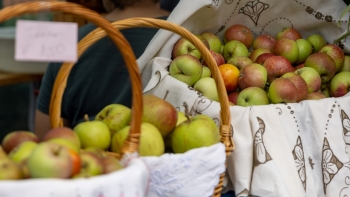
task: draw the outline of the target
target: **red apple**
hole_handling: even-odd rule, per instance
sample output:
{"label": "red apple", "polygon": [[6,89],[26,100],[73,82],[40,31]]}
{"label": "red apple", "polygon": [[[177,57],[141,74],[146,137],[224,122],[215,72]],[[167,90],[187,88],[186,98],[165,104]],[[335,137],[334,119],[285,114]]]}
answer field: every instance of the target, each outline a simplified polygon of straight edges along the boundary
{"label": "red apple", "polygon": [[265,61],[263,65],[266,69],[268,74],[267,81],[269,83],[273,82],[272,81],[288,72],[294,72],[295,70],[295,69],[292,65],[289,60],[282,56],[272,56]]}
{"label": "red apple", "polygon": [[270,85],[268,91],[269,97],[271,102],[275,104],[280,103],[292,103],[299,102],[306,99],[307,97],[308,92],[307,85],[304,79],[299,75],[293,72],[288,72],[283,75],[279,78],[275,79]]}
{"label": "red apple", "polygon": [[267,59],[272,56],[276,56],[272,53],[262,53],[264,54],[260,54],[255,60],[255,64],[256,63],[263,65],[266,59]]}
{"label": "red apple", "polygon": [[279,55],[284,57],[288,59],[292,64],[298,60],[299,51],[298,46],[295,40],[293,40],[285,38],[281,38],[279,39],[278,39],[273,47],[273,52],[275,55]]}
{"label": "red apple", "polygon": [[252,48],[253,50],[259,48],[264,48],[272,50],[274,43],[275,45],[276,40],[275,38],[267,34],[264,34],[257,36],[254,40],[252,44]]}
{"label": "red apple", "polygon": [[304,63],[300,63],[302,64],[298,64],[296,67],[295,65],[295,69],[299,69],[304,67]]}
{"label": "red apple", "polygon": [[325,83],[331,80],[335,74],[336,72],[336,66],[334,60],[328,55],[325,53],[319,52],[317,53],[311,54],[306,60],[304,64],[304,67],[311,67],[313,68],[320,74],[322,83]]}
{"label": "red apple", "polygon": [[77,134],[71,128],[67,127],[58,127],[56,128],[51,129],[44,135],[43,140],[43,141],[47,141],[51,139],[57,138],[61,138],[65,139],[70,142],[78,149],[82,148],[81,147],[80,139],[79,138]]}
{"label": "red apple", "polygon": [[232,40],[236,40],[241,42],[249,49],[251,46],[253,42],[254,38],[254,36],[252,32],[247,26],[240,24],[235,24],[228,27],[229,28],[225,31],[224,38],[224,42],[226,43]]}
{"label": "red apple", "polygon": [[296,41],[297,39],[301,39],[302,37],[302,36],[299,31],[298,31],[295,29],[291,27],[287,27],[289,28],[284,28],[280,31],[277,33],[276,38],[278,40],[282,38],[286,38],[289,39]]}
{"label": "red apple", "polygon": [[344,72],[340,72],[335,75],[330,82],[330,95],[334,97],[340,97],[346,95],[350,90],[350,72],[348,71],[342,71]]}
{"label": "red apple", "polygon": [[259,64],[255,63],[248,65],[243,68],[242,67],[238,81],[239,87],[242,91],[243,90],[248,87],[258,87],[264,89],[265,86],[267,81],[267,72],[265,67]]}
{"label": "red apple", "polygon": [[[214,59],[217,64],[217,66],[219,66],[223,64],[225,64],[225,60],[223,56],[223,55],[220,54],[220,53],[213,51],[215,50],[210,50],[210,52]],[[207,66],[207,64],[204,60],[203,63],[203,65]]]}
{"label": "red apple", "polygon": [[343,65],[345,57],[343,50],[338,46],[334,44],[328,44],[321,48],[319,52],[322,52],[327,54],[334,60],[336,67],[336,73],[342,70]]}
{"label": "red apple", "polygon": [[269,49],[263,48],[256,48],[258,49],[254,49],[250,54],[248,57],[254,62],[255,62],[257,57],[262,54],[267,53],[271,53],[273,52]]}
{"label": "red apple", "polygon": [[237,100],[238,96],[241,91],[237,89],[238,90],[228,93],[228,97],[229,101],[233,103],[235,105],[237,105]]}
{"label": "red apple", "polygon": [[14,148],[23,142],[28,141],[39,142],[39,140],[37,136],[33,133],[29,131],[14,131],[5,135],[5,136],[2,141],[2,146],[4,150],[6,153],[10,153],[13,148]]}

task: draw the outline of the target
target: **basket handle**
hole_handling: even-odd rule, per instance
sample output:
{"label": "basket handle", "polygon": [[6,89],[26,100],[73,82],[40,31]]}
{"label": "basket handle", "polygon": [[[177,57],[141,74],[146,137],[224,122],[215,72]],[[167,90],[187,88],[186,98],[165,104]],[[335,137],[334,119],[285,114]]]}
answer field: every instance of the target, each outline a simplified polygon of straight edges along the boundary
{"label": "basket handle", "polygon": [[[13,17],[27,13],[34,13],[42,11],[60,11],[80,16],[82,16],[104,30],[107,35],[109,36],[119,49],[123,57],[130,75],[132,88],[132,111],[133,117],[131,121],[131,131],[128,137],[132,136],[132,140],[124,142],[124,147],[128,147],[123,152],[133,152],[138,150],[138,145],[141,123],[141,116],[143,108],[141,80],[140,73],[136,62],[136,58],[130,45],[121,32],[112,26],[111,23],[96,12],[75,3],[54,1],[50,2],[44,1],[36,1],[34,2],[30,2],[22,3],[7,7],[0,10],[0,23],[5,21]],[[66,75],[68,76],[70,70],[61,69],[59,73],[64,73],[65,75],[57,77],[57,83],[60,83],[60,91],[51,95],[51,100],[58,100],[58,103],[50,103],[50,115],[51,127],[58,127],[62,125],[61,115],[61,102],[63,91],[66,85]],[[80,56],[82,52],[78,52],[79,56]],[[56,94],[61,92],[62,94]],[[70,64],[74,63],[67,63]]]}

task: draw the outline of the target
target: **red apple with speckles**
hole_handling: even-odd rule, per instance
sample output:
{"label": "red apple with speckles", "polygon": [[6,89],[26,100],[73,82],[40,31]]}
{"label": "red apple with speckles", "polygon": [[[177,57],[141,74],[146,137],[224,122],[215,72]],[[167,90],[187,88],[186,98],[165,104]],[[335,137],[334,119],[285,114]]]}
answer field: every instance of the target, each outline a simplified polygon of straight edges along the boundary
{"label": "red apple with speckles", "polygon": [[295,41],[302,38],[302,36],[299,31],[291,27],[287,27],[289,28],[284,28],[280,31],[278,32],[276,36],[276,40],[278,40],[282,38],[285,38],[290,39]]}
{"label": "red apple with speckles", "polygon": [[288,72],[294,72],[295,70],[295,69],[289,61],[285,57],[281,56],[272,56],[265,61],[263,65],[266,69],[268,74],[267,81],[269,83],[270,83],[277,78],[281,77],[283,75]]}
{"label": "red apple with speckles", "polygon": [[224,36],[224,42],[226,43],[232,40],[236,40],[241,42],[249,49],[251,46],[253,42],[254,38],[254,36],[252,32],[247,26],[240,24],[235,24],[233,25],[232,25],[225,31]]}
{"label": "red apple with speckles", "polygon": [[275,45],[276,39],[270,35],[266,34],[262,34],[262,35],[257,36],[254,40],[252,44],[252,48],[253,50],[259,48],[264,48],[272,50],[274,43]]}

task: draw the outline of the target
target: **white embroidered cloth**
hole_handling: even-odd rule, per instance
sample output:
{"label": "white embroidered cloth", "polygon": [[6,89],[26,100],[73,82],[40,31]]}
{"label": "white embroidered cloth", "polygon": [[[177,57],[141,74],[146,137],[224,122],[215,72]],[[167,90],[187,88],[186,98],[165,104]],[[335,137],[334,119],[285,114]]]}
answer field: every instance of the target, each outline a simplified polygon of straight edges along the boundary
{"label": "white embroidered cloth", "polygon": [[59,179],[34,179],[11,181],[0,181],[0,196],[3,197],[145,197],[147,193],[150,177],[150,173],[144,161],[139,158],[132,160],[126,168],[112,173],[98,176],[87,179],[71,179],[67,180]]}
{"label": "white embroidered cloth", "polygon": [[[350,147],[350,125],[350,94],[342,98],[330,98],[317,101],[305,101],[295,104],[289,104],[269,105],[257,107],[245,107],[234,106],[230,107],[231,115],[231,123],[234,132],[233,137],[236,148],[228,160],[227,174],[230,179],[225,186],[225,190],[235,190],[237,196],[263,196],[294,197],[305,196],[312,197],[325,196],[329,197],[340,196],[350,196]],[[252,30],[255,36],[265,33],[276,35],[283,27],[293,27],[301,32],[303,38],[314,33],[322,34],[330,44],[347,31],[348,15],[344,16],[339,28],[337,22],[341,12],[346,8],[346,4],[341,0],[287,0],[283,1],[273,0],[242,0],[238,1],[226,0],[181,0],[167,20],[181,25],[195,34],[205,31],[210,31],[222,36],[226,28],[232,24],[239,23],[244,24]],[[183,102],[188,103],[192,114],[206,114],[210,116],[219,124],[220,120],[220,107],[219,103],[209,100],[183,83],[171,77],[165,69],[169,64],[172,47],[179,38],[177,34],[167,31],[160,30],[153,39],[144,53],[138,60],[142,75],[144,92],[148,92],[163,97],[167,94],[166,100],[170,102],[179,110],[184,111]],[[345,49],[349,51],[350,45],[350,39],[343,43]]]}

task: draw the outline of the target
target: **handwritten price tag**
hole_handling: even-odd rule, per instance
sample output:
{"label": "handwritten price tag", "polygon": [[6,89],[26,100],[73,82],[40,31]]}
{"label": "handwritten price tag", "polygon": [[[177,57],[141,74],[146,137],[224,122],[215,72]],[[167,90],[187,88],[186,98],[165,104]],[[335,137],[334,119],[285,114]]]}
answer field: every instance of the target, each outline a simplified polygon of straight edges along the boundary
{"label": "handwritten price tag", "polygon": [[76,23],[66,22],[58,22],[38,21],[22,20],[18,20],[16,24],[15,54],[15,60],[20,61],[42,61],[49,62],[47,61],[58,62],[76,62],[77,60],[78,27]]}

